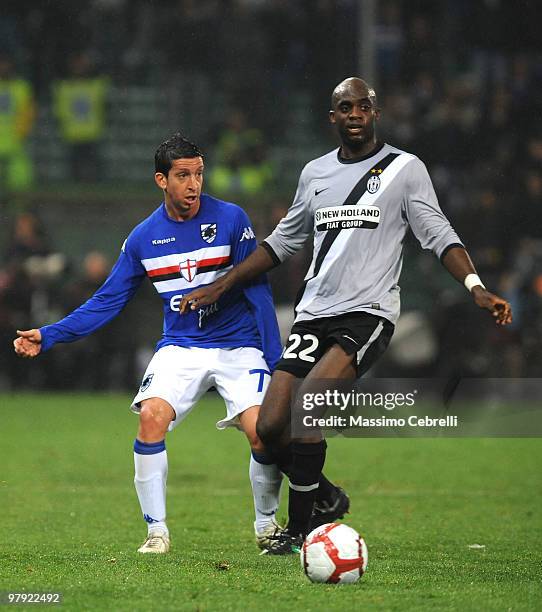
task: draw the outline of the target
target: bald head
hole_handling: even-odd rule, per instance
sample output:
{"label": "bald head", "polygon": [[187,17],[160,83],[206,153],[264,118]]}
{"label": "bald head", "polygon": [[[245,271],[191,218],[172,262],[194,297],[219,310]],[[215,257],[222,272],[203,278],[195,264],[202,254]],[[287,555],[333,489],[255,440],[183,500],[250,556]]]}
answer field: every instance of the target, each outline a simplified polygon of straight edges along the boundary
{"label": "bald head", "polygon": [[368,98],[374,107],[377,107],[376,93],[372,87],[362,79],[357,77],[349,77],[337,85],[333,91],[331,99],[331,108],[335,109],[340,100],[345,97]]}
{"label": "bald head", "polygon": [[330,122],[334,125],[341,141],[340,157],[347,159],[353,159],[367,154],[374,149],[377,143],[376,136],[376,123],[380,116],[374,89],[363,80],[356,77],[350,77],[339,83],[333,92],[331,100],[332,107],[329,113]]}

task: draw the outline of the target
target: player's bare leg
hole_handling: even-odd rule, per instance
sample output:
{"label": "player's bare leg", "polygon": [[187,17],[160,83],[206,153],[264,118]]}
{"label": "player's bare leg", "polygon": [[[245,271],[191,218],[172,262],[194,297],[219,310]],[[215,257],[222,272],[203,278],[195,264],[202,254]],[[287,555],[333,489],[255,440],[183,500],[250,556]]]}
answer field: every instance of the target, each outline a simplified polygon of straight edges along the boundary
{"label": "player's bare leg", "polygon": [[143,515],[148,527],[147,539],[137,551],[141,553],[166,553],[169,549],[169,534],[166,524],[166,486],[168,467],[165,443],[165,435],[171,422],[175,417],[175,413],[171,405],[163,399],[155,397],[144,400],[141,404],[138,433],[134,445],[134,453],[135,475],[134,482]]}
{"label": "player's bare leg", "polygon": [[[329,495],[318,495],[322,488],[322,478],[320,477],[319,486],[316,492],[312,513],[307,523],[310,493],[306,495],[301,492],[293,492],[293,497],[289,510],[293,516],[299,516],[299,522],[293,521],[294,527],[300,530],[305,535],[313,529],[322,524],[330,522],[343,517],[350,507],[349,498],[340,487],[328,487]],[[349,354],[339,345],[335,344],[330,347],[304,380],[299,391],[301,397],[305,391],[316,379],[331,379],[356,380],[357,372],[354,363],[355,355]],[[325,461],[326,444],[324,440],[306,438],[293,441],[292,445],[295,465],[302,474],[305,470],[314,469],[312,479],[316,475],[317,463],[313,456],[318,454],[319,449],[323,447],[322,468]]]}
{"label": "player's bare leg", "polygon": [[[274,373],[261,409],[257,425],[257,432],[266,445],[273,449],[274,454],[279,458],[279,466],[288,474],[290,482],[289,499],[289,518],[288,527],[283,540],[269,550],[275,554],[284,554],[292,551],[308,532],[314,505],[318,492],[323,499],[339,491],[343,498],[344,511],[348,511],[348,498],[343,492],[328,481],[322,473],[325,457],[326,442],[319,437],[290,441],[290,408],[293,386],[296,379],[294,375],[280,370]],[[352,355],[347,355],[338,345],[334,345],[326,353],[307,377],[309,383],[316,378],[355,378],[355,369],[352,363]]]}
{"label": "player's bare leg", "polygon": [[[293,457],[290,486],[288,531],[304,536],[308,533],[320,477],[325,462],[326,446],[326,441],[316,436],[312,438],[297,439],[292,441],[292,453]],[[298,394],[303,395],[304,389],[317,379],[355,379],[356,373],[353,363],[353,356],[346,353],[343,348],[338,345],[332,345],[307,376],[301,386]]]}
{"label": "player's bare leg", "polygon": [[265,548],[269,543],[270,536],[277,535],[282,529],[275,520],[280,500],[280,489],[282,481],[282,474],[273,457],[266,450],[256,432],[256,424],[260,406],[252,406],[239,415],[240,425],[246,435],[251,448],[251,454],[249,468],[249,476],[253,494],[255,514],[254,530],[257,544],[259,548]]}
{"label": "player's bare leg", "polygon": [[258,416],[258,420],[256,426],[256,432],[266,447],[270,448],[275,452],[279,452],[280,447],[289,442],[290,420],[290,404],[293,387],[297,379],[293,374],[283,371],[277,369],[273,374]]}

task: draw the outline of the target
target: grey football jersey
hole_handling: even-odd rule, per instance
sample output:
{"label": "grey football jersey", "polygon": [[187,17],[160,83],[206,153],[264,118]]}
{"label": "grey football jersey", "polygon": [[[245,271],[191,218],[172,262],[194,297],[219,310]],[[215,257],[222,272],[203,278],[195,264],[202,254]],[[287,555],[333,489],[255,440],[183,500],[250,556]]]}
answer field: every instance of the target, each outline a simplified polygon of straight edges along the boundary
{"label": "grey football jersey", "polygon": [[400,311],[399,280],[402,264],[402,247],[409,226],[423,248],[432,250],[438,258],[452,245],[463,245],[441,210],[426,167],[416,156],[384,144],[368,157],[350,164],[338,159],[338,148],[308,163],[302,171],[294,200],[287,214],[265,241],[281,262],[302,248],[310,234],[314,233],[313,257],[296,308],[296,321],[339,315],[355,311],[365,311],[396,322]]}

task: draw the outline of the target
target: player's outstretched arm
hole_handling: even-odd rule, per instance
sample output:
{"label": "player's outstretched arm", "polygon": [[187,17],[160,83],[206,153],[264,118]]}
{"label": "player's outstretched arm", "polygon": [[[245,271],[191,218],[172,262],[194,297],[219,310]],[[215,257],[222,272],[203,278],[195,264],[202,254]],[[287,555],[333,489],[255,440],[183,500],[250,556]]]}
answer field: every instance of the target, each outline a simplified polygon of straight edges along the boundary
{"label": "player's outstretched arm", "polygon": [[41,351],[41,345],[42,337],[39,329],[32,329],[24,331],[17,330],[18,338],[15,339],[13,343],[16,354],[22,357],[29,358],[35,358]]}
{"label": "player's outstretched arm", "polygon": [[180,306],[180,312],[183,313],[190,309],[193,310],[202,306],[208,305],[217,301],[223,293],[235,285],[245,283],[251,280],[275,267],[276,263],[266,249],[259,245],[256,250],[243,261],[239,264],[233,267],[228,273],[209,285],[198,289],[183,296]]}
{"label": "player's outstretched arm", "polygon": [[442,260],[443,264],[453,277],[461,283],[465,283],[466,279],[471,275],[470,282],[474,282],[473,287],[468,287],[476,304],[481,308],[489,310],[499,325],[506,325],[512,322],[512,312],[510,304],[502,298],[486,290],[477,277],[475,268],[466,250],[459,247],[454,247],[447,252]]}

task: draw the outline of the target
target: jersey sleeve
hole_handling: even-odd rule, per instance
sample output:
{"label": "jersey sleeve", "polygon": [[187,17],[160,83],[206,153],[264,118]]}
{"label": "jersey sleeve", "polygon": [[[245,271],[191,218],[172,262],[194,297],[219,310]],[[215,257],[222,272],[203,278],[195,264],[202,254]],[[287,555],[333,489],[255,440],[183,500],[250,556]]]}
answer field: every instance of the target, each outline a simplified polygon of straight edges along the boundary
{"label": "jersey sleeve", "polygon": [[[255,319],[262,345],[262,350],[266,363],[272,372],[280,358],[282,349],[279,329],[270,287],[266,275],[262,275],[243,287],[243,292]],[[236,265],[248,257],[258,247],[251,222],[245,212],[239,209],[239,214],[234,229],[232,239],[232,246],[233,264]]]}
{"label": "jersey sleeve", "polygon": [[145,276],[145,271],[139,259],[134,255],[130,238],[124,243],[119,257],[107,279],[101,287],[85,303],[61,320],[53,324],[45,326],[40,329],[42,336],[42,344],[41,351],[45,352],[58,343],[72,342],[89,335],[118,315],[137,290]]}
{"label": "jersey sleeve", "polygon": [[451,246],[465,247],[441,209],[428,172],[424,164],[417,157],[406,166],[405,170],[408,174],[407,183],[407,189],[404,212],[410,227],[423,248],[431,251],[440,259]]}
{"label": "jersey sleeve", "polygon": [[302,248],[313,229],[313,221],[307,196],[307,172],[305,168],[300,176],[295,196],[292,204],[288,211],[287,215],[282,219],[271,234],[265,239],[264,244],[268,250],[270,248],[278,261],[276,263],[282,262],[293,255]]}

